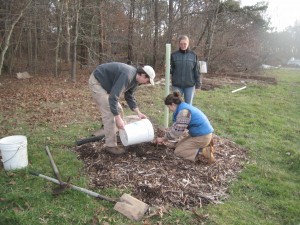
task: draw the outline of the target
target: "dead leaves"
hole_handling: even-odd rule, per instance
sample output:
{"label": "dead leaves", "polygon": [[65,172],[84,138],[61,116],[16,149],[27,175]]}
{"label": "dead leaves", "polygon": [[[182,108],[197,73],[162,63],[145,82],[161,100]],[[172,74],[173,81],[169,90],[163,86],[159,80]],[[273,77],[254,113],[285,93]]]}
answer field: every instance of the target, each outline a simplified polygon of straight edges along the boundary
{"label": "dead leaves", "polygon": [[[0,109],[5,123],[10,123],[11,118],[18,118],[22,117],[23,120],[33,127],[41,123],[47,123],[54,127],[59,126],[63,124],[72,122],[81,115],[88,116],[88,114],[99,117],[100,118],[98,110],[93,107],[93,102],[90,95],[87,95],[87,84],[86,89],[82,87],[82,83],[76,84],[71,84],[67,82],[63,82],[63,77],[40,76],[42,77],[35,77],[29,80],[20,80],[4,79],[3,82],[6,90],[0,92]],[[10,124],[10,126],[17,127],[20,121],[13,121],[14,124]]]}

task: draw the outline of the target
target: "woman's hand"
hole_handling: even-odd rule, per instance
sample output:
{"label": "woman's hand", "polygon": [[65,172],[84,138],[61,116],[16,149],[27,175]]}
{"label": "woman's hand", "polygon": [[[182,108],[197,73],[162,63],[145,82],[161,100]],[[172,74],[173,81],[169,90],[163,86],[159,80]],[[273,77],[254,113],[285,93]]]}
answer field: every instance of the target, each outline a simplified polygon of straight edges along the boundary
{"label": "woman's hand", "polygon": [[157,144],[161,144],[166,140],[162,137],[158,137],[157,139],[156,137],[155,143]]}

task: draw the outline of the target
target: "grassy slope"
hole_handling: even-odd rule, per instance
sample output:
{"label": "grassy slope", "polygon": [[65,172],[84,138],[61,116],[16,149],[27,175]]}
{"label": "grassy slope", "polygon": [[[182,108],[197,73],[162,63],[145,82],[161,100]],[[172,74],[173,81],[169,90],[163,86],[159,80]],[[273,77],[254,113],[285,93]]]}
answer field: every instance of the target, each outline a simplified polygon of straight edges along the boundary
{"label": "grassy slope", "polygon": [[[209,214],[206,224],[300,224],[300,218],[300,164],[299,150],[300,116],[300,80],[299,71],[278,70],[274,72],[278,78],[279,84],[275,86],[248,86],[245,90],[232,94],[230,87],[206,92],[200,92],[195,99],[195,105],[199,106],[211,119],[217,135],[229,138],[249,150],[249,162],[239,177],[238,181],[232,183],[230,187],[230,198],[221,205],[211,205],[207,208],[200,209],[198,213]],[[58,197],[54,197],[49,194],[53,185],[46,181],[29,175],[27,170],[12,172],[6,172],[2,169],[0,179],[0,224],[92,224],[93,222],[115,224],[134,224],[112,209],[113,204],[96,200],[79,192],[69,190]],[[46,123],[42,123],[32,128],[23,121],[24,109],[20,108],[19,112],[11,113],[19,118],[0,122],[9,133],[0,131],[1,137],[16,133],[24,133],[28,138],[29,145],[28,150],[30,164],[29,168],[43,173],[52,177],[53,173],[49,161],[44,151],[45,144],[49,145],[58,167],[62,173],[64,178],[71,177],[73,183],[79,186],[86,187],[88,182],[82,171],[82,163],[76,159],[75,155],[67,150],[74,146],[74,141],[79,137],[88,136],[90,127],[95,127],[95,119],[84,114],[77,114],[76,123],[63,124],[55,129]],[[163,124],[163,108],[162,97],[163,89],[155,86],[151,96],[138,90],[137,98],[147,106],[149,116],[155,124]],[[166,214],[162,219],[157,218],[150,222],[160,221],[164,224],[197,224],[197,219],[188,212],[173,210],[170,215]],[[117,190],[94,190],[105,195],[116,196],[120,194]],[[4,116],[5,112],[0,112],[0,121]],[[145,111],[146,107],[142,103],[140,108]]]}
{"label": "grassy slope", "polygon": [[240,176],[239,181],[232,184],[230,189],[231,197],[224,205],[214,206],[209,206],[210,222],[218,224],[299,224],[300,220],[300,159],[299,155],[300,145],[299,135],[300,131],[300,76],[299,71],[290,71],[287,76],[286,70],[274,71],[279,81],[279,85],[261,87],[249,86],[245,90],[233,94],[227,89],[204,93],[199,100],[199,104],[212,120],[217,134],[228,137],[249,150],[250,162]]}

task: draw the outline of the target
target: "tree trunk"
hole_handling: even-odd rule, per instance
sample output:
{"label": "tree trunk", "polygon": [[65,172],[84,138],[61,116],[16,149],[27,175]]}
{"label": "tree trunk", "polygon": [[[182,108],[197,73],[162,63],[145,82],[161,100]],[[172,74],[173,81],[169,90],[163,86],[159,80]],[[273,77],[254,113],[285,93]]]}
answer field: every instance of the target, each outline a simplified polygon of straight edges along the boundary
{"label": "tree trunk", "polygon": [[0,75],[2,74],[2,70],[3,66],[4,58],[9,45],[11,36],[14,28],[16,24],[20,19],[23,15],[24,12],[30,4],[31,2],[31,0],[29,0],[29,1],[26,5],[21,11],[19,15],[18,15],[12,23],[7,31],[6,30],[4,36],[3,47],[1,44],[2,51],[0,53]]}
{"label": "tree trunk", "polygon": [[12,74],[12,70],[14,63],[15,58],[17,54],[17,50],[20,49],[19,46],[21,42],[23,31],[25,24],[24,20],[23,22],[19,33],[19,36],[15,47],[11,57],[9,69],[9,74]]}
{"label": "tree trunk", "polygon": [[31,19],[31,15],[30,13],[29,18],[30,18],[28,22],[27,23],[27,68],[31,68],[32,64],[32,40],[31,27],[31,23],[32,17]]}
{"label": "tree trunk", "polygon": [[34,10],[34,66],[33,70],[34,75],[36,74],[38,61],[38,40],[37,25],[37,21],[38,21],[37,17],[37,13],[36,0],[34,4],[35,6],[33,10]]}
{"label": "tree trunk", "polygon": [[99,64],[102,64],[104,60],[103,61],[104,49],[104,29],[103,12],[103,1],[101,0],[99,3],[99,32],[98,30],[99,34]]}
{"label": "tree trunk", "polygon": [[[84,67],[83,66],[83,65],[87,65],[88,59],[88,51],[86,41],[84,37],[84,33],[82,32],[81,31],[83,30],[80,30],[80,36],[79,34],[80,40],[79,38],[80,45],[79,43],[80,49],[79,59],[80,61],[80,68]],[[81,2],[81,7],[84,8],[85,8],[86,4],[86,2],[87,1],[83,0]],[[82,15],[81,19],[85,20],[85,15]]]}
{"label": "tree trunk", "polygon": [[64,4],[60,2],[58,2],[58,6],[57,6],[59,10],[58,16],[57,32],[57,36],[55,52],[55,76],[58,76],[59,72],[58,71],[58,65],[60,62],[59,52],[61,43],[60,42],[61,38],[62,22],[62,17],[64,8]]}
{"label": "tree trunk", "polygon": [[212,20],[208,27],[208,34],[206,42],[206,48],[205,46],[204,56],[206,60],[207,64],[209,64],[210,60],[211,53],[213,45],[213,41],[214,35],[216,29],[216,25],[218,20],[218,14],[220,3],[218,0],[217,5],[214,11],[214,16],[213,14]]}
{"label": "tree trunk", "polygon": [[77,45],[79,29],[79,16],[80,4],[80,0],[76,0],[75,7],[75,34],[74,39],[73,54],[72,67],[72,71],[71,78],[73,82],[76,82],[76,69],[77,49]]}
{"label": "tree trunk", "polygon": [[169,0],[169,20],[168,35],[167,41],[168,43],[172,43],[173,29],[173,16],[174,18],[173,11],[173,0]]}
{"label": "tree trunk", "polygon": [[66,40],[66,44],[65,48],[66,52],[65,60],[69,65],[70,61],[70,55],[71,43],[70,26],[69,19],[70,21],[69,8],[69,0],[66,0],[64,1],[65,5],[65,14],[66,12],[65,21],[65,30]]}
{"label": "tree trunk", "polygon": [[194,50],[200,45],[205,34],[209,25],[209,20],[207,20],[205,24],[205,26],[202,33],[201,34],[198,40],[198,41],[193,49]]}
{"label": "tree trunk", "polygon": [[130,3],[129,19],[128,36],[128,62],[132,62],[133,60],[133,38],[134,18],[135,4],[135,0],[131,0]]}
{"label": "tree trunk", "polygon": [[154,68],[156,68],[157,58],[157,54],[158,38],[158,30],[159,26],[158,11],[158,0],[155,0],[154,11],[155,28],[154,38],[153,47],[153,64]]}

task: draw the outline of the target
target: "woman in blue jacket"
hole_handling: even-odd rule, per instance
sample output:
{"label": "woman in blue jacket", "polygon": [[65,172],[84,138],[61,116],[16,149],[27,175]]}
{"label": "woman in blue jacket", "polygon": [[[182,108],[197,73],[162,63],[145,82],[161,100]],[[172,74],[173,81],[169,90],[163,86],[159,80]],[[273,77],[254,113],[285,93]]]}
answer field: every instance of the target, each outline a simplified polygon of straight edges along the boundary
{"label": "woman in blue jacket", "polygon": [[[179,137],[181,140],[176,144],[175,151],[175,155],[182,158],[192,161],[194,161],[199,154],[203,154],[209,161],[211,163],[215,161],[214,154],[213,156],[214,151],[212,139],[212,134],[214,130],[207,117],[202,111],[195,107],[187,103],[183,102],[180,92],[175,92],[167,96],[165,100],[165,104],[173,114],[173,123],[172,125],[165,134],[164,137],[158,137],[156,140],[157,145],[167,141],[176,141]],[[188,134],[189,135],[185,136],[186,130],[188,130]]]}

